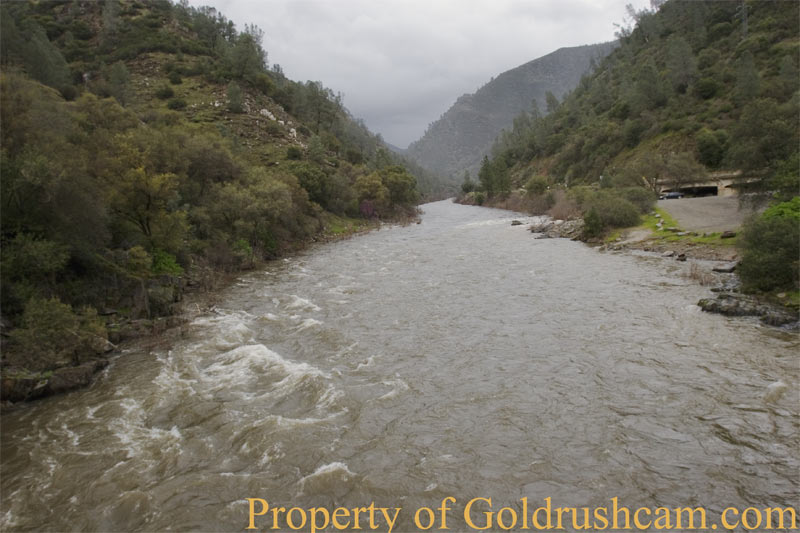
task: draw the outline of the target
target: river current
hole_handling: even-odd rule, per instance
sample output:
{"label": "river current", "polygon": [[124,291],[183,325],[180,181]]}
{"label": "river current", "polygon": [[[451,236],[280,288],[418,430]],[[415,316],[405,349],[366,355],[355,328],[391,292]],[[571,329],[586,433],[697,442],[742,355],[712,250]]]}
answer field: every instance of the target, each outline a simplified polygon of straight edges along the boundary
{"label": "river current", "polygon": [[[701,312],[695,303],[710,292],[682,275],[689,265],[652,256],[606,253],[563,239],[537,239],[523,226],[511,226],[512,212],[439,202],[425,205],[421,224],[389,228],[312,249],[243,277],[223,294],[217,307],[194,318],[182,338],[164,350],[128,349],[113,362],[90,388],[16,408],[2,416],[0,528],[4,530],[95,531],[242,531],[248,524],[248,497],[287,507],[380,505],[408,509],[438,506],[447,495],[456,498],[455,510],[474,497],[491,497],[496,505],[518,508],[522,496],[537,504],[549,496],[555,506],[604,506],[615,496],[627,506],[703,506],[717,514],[725,507],[796,506],[800,495],[800,371],[798,334],[761,326],[756,320],[727,318]],[[413,531],[412,513],[403,512],[394,531]],[[450,529],[460,529],[455,511]]]}

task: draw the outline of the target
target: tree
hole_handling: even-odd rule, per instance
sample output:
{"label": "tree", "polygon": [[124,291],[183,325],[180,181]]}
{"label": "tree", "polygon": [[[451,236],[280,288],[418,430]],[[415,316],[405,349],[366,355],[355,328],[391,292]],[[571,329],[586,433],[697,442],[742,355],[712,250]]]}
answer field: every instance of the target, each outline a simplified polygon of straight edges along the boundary
{"label": "tree", "polygon": [[745,51],[741,56],[737,62],[736,75],[735,98],[741,105],[757,97],[759,93],[760,81],[760,77],[755,65],[755,61],[753,55],[750,51]]}
{"label": "tree", "polygon": [[796,196],[792,200],[768,208],[762,215],[747,222],[744,226],[738,245],[742,252],[742,258],[737,270],[746,291],[797,290],[800,277],[800,197]]}
{"label": "tree", "polygon": [[684,38],[678,35],[672,35],[667,42],[667,67],[669,71],[669,76],[674,90],[681,94],[685,93],[691,82],[695,79],[697,72],[697,61],[696,61],[690,45]]}
{"label": "tree", "polygon": [[242,91],[238,84],[234,81],[231,81],[227,88],[228,110],[234,113],[243,113],[243,96]]}
{"label": "tree", "polygon": [[130,74],[125,64],[121,61],[117,61],[112,66],[109,73],[109,87],[111,94],[120,104],[124,106],[128,103],[129,97],[129,86]]}
{"label": "tree", "polygon": [[793,58],[791,55],[787,54],[781,60],[779,70],[779,82],[781,86],[782,94],[784,100],[788,100],[795,91],[797,91],[800,84],[800,74]]}
{"label": "tree", "polygon": [[558,98],[550,91],[547,91],[545,95],[546,105],[546,109],[548,114],[554,112],[558,108],[559,104]]}

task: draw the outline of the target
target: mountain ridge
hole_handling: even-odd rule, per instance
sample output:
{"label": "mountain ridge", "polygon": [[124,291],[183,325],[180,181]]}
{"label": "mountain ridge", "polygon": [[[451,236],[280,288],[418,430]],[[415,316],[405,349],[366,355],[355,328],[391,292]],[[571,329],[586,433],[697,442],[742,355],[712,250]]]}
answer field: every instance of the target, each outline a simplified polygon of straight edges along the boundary
{"label": "mountain ridge", "polygon": [[545,109],[547,92],[560,98],[577,86],[582,76],[588,72],[593,64],[607,55],[617,46],[617,41],[603,43],[560,48],[548,54],[501,73],[493,78],[473,93],[464,94],[457,98],[454,104],[436,121],[431,124],[421,138],[409,145],[406,155],[431,171],[452,180],[460,180],[464,171],[476,174],[483,156],[489,153],[492,143],[502,130],[510,127],[515,117],[521,112],[530,109],[534,100],[540,109]]}

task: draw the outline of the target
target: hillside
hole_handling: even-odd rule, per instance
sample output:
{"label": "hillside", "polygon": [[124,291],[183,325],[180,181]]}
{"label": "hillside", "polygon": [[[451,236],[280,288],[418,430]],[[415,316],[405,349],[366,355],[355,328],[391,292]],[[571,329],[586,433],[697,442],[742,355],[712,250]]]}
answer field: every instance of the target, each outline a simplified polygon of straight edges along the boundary
{"label": "hillside", "polygon": [[547,117],[523,115],[516,120],[514,128],[496,140],[491,161],[483,175],[489,192],[510,190],[525,183],[533,175],[543,175],[552,186],[599,183],[605,185],[662,187],[702,181],[713,173],[736,176],[751,189],[782,189],[797,192],[798,138],[800,31],[800,5],[796,2],[669,2],[663,3],[658,10],[633,13],[636,27],[622,29],[621,45]]}
{"label": "hillside", "polygon": [[[269,70],[260,29],[249,25],[241,31],[216,10],[165,1],[110,1],[6,2],[2,4],[0,116],[2,132],[2,281],[3,367],[19,373],[42,372],[91,360],[105,348],[106,330],[116,339],[149,326],[151,319],[171,315],[186,286],[213,287],[222,274],[252,267],[260,261],[283,255],[322,235],[352,232],[372,219],[397,220],[416,215],[417,180],[363,123],[353,118],[335,94],[320,83],[288,80],[277,66]],[[420,172],[421,184],[432,184],[430,176]]]}
{"label": "hillside", "polygon": [[520,112],[530,110],[533,100],[541,110],[547,109],[547,92],[559,99],[576,87],[582,76],[589,70],[594,61],[599,61],[615,48],[616,43],[599,44],[567,48],[563,48],[498,75],[474,93],[461,96],[438,120],[431,124],[423,136],[408,147],[407,155],[435,173],[461,181],[465,171],[476,174],[483,156],[488,154],[493,141],[503,129],[510,129],[514,119]]}

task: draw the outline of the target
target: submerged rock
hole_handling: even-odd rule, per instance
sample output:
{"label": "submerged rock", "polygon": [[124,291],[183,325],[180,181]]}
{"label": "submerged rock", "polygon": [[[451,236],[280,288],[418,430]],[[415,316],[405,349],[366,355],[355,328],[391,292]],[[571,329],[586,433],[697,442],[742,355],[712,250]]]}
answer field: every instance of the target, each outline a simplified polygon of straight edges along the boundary
{"label": "submerged rock", "polygon": [[731,293],[719,293],[716,298],[701,299],[697,304],[703,311],[721,314],[727,316],[755,316],[760,317],[763,323],[775,326],[781,326],[797,322],[798,315],[782,307],[766,304],[750,296]]}

